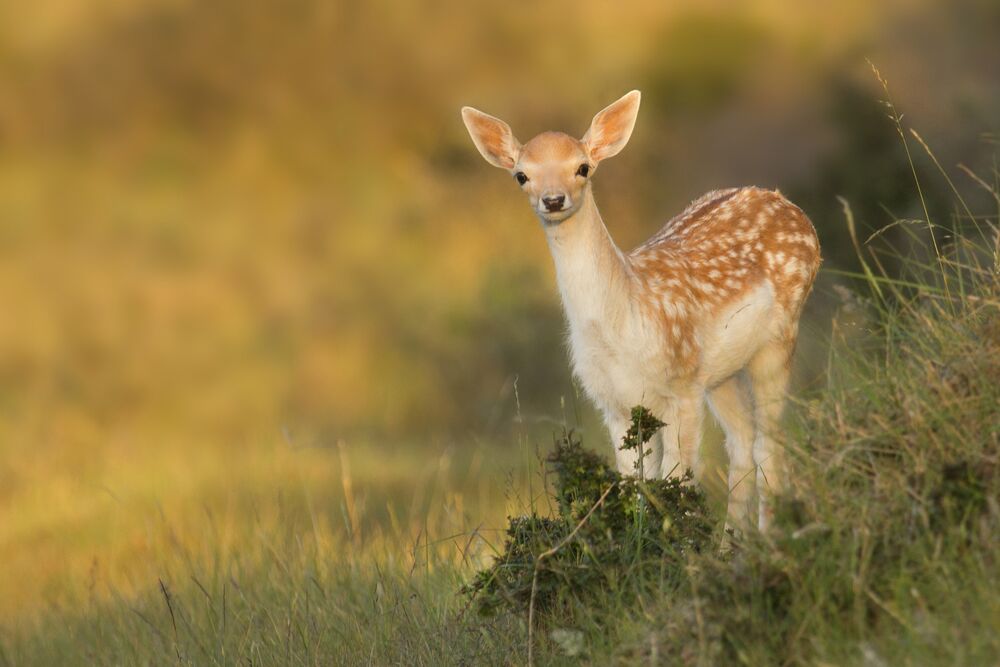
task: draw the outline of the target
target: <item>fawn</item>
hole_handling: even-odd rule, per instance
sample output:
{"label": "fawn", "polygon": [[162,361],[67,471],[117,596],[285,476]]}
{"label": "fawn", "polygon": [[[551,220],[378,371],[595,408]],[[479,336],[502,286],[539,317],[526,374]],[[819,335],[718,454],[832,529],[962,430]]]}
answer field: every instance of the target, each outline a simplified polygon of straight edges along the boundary
{"label": "fawn", "polygon": [[461,109],[464,122],[479,152],[490,164],[507,170],[525,193],[544,230],[554,261],[560,294],[568,324],[573,371],[601,412],[614,443],[620,444],[628,426],[631,406],[643,404],[665,423],[641,467],[637,452],[615,449],[617,468],[623,473],[668,477],[690,469],[700,476],[699,450],[705,401],[725,430],[729,464],[728,526],[751,526],[755,486],[759,497],[758,527],[766,530],[774,510],[769,496],[783,489],[781,450],[775,438],[786,394],[801,310],[821,262],[816,232],[804,212],[775,191],[749,187],[712,191],[696,200],[645,243],[625,254],[612,241],[595,203],[590,180],[602,161],[622,151],[633,130],[640,102],[640,91],[632,91],[598,113],[581,140],[560,132],[545,132],[521,145],[505,122],[470,107]]}

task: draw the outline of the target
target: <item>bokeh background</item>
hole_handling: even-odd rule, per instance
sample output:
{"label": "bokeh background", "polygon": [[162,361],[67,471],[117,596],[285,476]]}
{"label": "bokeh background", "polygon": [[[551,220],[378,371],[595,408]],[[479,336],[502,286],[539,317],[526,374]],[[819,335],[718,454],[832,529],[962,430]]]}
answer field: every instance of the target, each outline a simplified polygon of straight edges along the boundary
{"label": "bokeh background", "polygon": [[[570,380],[554,278],[542,232],[509,177],[480,160],[457,111],[466,103],[506,119],[522,141],[547,128],[582,134],[594,113],[633,87],[643,90],[643,107],[629,147],[600,171],[596,197],[617,243],[630,249],[705,190],[743,184],[777,187],[805,209],[818,226],[828,269],[854,266],[837,195],[847,196],[865,230],[918,213],[911,169],[866,57],[883,71],[896,104],[949,169],[960,161],[975,169],[993,164],[1000,122],[1000,5],[993,0],[674,2],[470,3],[437,1],[41,0],[0,5],[0,564],[0,621],[19,619],[76,598],[150,588],[162,549],[206,540],[192,525],[210,515],[223,542],[281,525],[296,506],[327,525],[331,553],[356,546],[361,523],[397,522],[397,508],[451,507],[462,522],[470,517],[462,489],[502,517],[507,487],[532,446],[565,422],[600,434],[600,426]],[[799,376],[804,386],[821,371],[824,316],[836,277],[826,273],[813,300]],[[946,194],[928,180],[924,195],[946,215]],[[923,153],[914,156],[918,174],[935,169]],[[442,480],[447,492],[427,493],[428,480]]]}

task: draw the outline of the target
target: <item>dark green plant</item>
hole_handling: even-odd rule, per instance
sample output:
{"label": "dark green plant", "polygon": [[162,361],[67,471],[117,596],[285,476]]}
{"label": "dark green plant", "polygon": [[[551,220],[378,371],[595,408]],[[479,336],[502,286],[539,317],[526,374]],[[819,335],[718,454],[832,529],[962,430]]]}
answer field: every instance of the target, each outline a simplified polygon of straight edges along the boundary
{"label": "dark green plant", "polygon": [[636,469],[640,477],[645,477],[644,470],[644,461],[646,456],[650,454],[652,450],[643,450],[643,447],[654,434],[666,424],[654,416],[649,410],[642,406],[635,406],[631,412],[631,424],[623,439],[623,443],[619,449],[624,450],[634,450],[641,453],[636,463]]}
{"label": "dark green plant", "polygon": [[[502,610],[525,612],[530,603],[533,576],[538,566],[536,605],[541,610],[561,603],[588,602],[601,592],[613,589],[632,595],[648,580],[682,576],[687,554],[705,549],[711,537],[713,521],[703,492],[693,485],[690,470],[677,479],[647,480],[621,475],[600,456],[584,448],[576,433],[567,430],[558,438],[554,452],[547,458],[547,471],[555,475],[553,494],[559,514],[547,519],[533,514],[509,519],[503,551],[488,568],[481,570],[463,591],[474,597],[477,610],[486,615]],[[632,425],[624,439],[622,448],[642,448],[663,424],[642,407],[632,410]],[[558,549],[539,563],[540,555],[562,544]]]}

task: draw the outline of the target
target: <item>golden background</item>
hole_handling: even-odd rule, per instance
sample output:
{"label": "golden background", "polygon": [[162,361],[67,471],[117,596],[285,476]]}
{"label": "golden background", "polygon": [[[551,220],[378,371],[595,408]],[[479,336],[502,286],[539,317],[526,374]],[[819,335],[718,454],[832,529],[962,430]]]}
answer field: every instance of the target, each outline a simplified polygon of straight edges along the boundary
{"label": "golden background", "polygon": [[[836,194],[850,198],[862,223],[871,228],[914,212],[912,177],[866,57],[888,77],[895,100],[945,163],[990,164],[1000,112],[1000,9],[995,2],[622,2],[522,3],[127,0],[42,0],[0,5],[0,563],[0,619],[10,621],[68,601],[150,588],[164,551],[178,544],[198,552],[210,535],[222,546],[279,526],[300,509],[333,553],[356,544],[364,522],[408,536],[407,517],[454,508],[460,526],[475,495],[478,516],[503,517],[505,476],[531,462],[528,442],[543,442],[563,422],[602,432],[569,378],[553,274],[541,231],[509,177],[481,162],[460,121],[459,108],[467,103],[507,120],[522,141],[547,128],[582,134],[594,113],[633,87],[643,90],[643,105],[631,144],[596,177],[596,197],[618,244],[632,248],[705,190],[747,183],[781,188],[817,222],[828,268],[852,265]],[[830,277],[822,277],[805,337],[820,340]],[[799,381],[808,385],[818,343],[805,341]],[[931,206],[945,199],[929,189]]]}

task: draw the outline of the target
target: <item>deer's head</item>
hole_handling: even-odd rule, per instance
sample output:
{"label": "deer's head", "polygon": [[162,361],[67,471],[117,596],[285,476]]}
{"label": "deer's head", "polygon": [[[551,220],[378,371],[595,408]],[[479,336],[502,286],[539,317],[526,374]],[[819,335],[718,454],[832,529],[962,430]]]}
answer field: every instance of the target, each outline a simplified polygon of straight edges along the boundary
{"label": "deer's head", "polygon": [[640,102],[640,93],[635,89],[601,111],[594,117],[588,130],[580,140],[561,132],[543,132],[523,145],[514,137],[508,123],[470,107],[462,108],[463,120],[478,150],[490,164],[508,171],[528,197],[533,210],[545,224],[559,224],[573,215],[582,204],[592,176],[600,162],[617,154],[626,145],[633,130]]}

